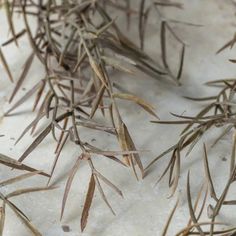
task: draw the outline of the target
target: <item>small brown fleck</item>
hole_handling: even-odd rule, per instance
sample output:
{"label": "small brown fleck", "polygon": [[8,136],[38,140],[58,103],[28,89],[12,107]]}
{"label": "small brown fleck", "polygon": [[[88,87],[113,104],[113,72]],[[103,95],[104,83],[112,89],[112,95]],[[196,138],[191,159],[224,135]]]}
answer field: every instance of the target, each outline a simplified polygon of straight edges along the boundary
{"label": "small brown fleck", "polygon": [[62,225],[62,230],[65,232],[70,232],[70,227],[67,225]]}
{"label": "small brown fleck", "polygon": [[223,157],[221,158],[223,162],[227,161],[227,158],[225,157]]}

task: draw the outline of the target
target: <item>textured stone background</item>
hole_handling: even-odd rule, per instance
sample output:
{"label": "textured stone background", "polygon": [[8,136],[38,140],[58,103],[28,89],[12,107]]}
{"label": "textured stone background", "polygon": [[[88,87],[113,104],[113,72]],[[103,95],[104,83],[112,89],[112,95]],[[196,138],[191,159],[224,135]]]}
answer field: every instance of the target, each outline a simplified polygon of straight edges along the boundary
{"label": "textured stone background", "polygon": [[[204,25],[201,27],[191,27],[178,24],[175,29],[188,45],[181,87],[177,87],[169,82],[158,81],[141,74],[130,76],[122,76],[114,79],[121,82],[130,91],[139,95],[154,104],[161,119],[172,119],[170,112],[193,115],[204,105],[185,100],[182,96],[206,96],[211,94],[215,91],[203,85],[206,81],[211,80],[235,77],[236,66],[228,62],[228,58],[235,58],[234,51],[227,50],[216,57],[215,52],[227,41],[233,36],[235,30],[236,16],[235,17],[236,7],[230,0],[189,0],[184,2],[184,10],[168,9],[165,14],[170,18]],[[176,196],[168,200],[169,191],[166,179],[157,186],[153,185],[166,165],[168,156],[154,166],[149,174],[144,180],[137,182],[132,174],[131,170],[123,168],[102,158],[98,157],[96,163],[97,169],[123,190],[124,200],[120,198],[108,188],[105,187],[108,199],[116,212],[115,218],[97,194],[91,208],[88,225],[83,236],[147,236],[160,235],[169,213],[176,200]],[[87,175],[88,169],[86,165],[82,165],[74,181],[65,213],[62,222],[59,221],[61,204],[67,172],[71,167],[79,153],[73,145],[68,145],[62,153],[52,181],[58,188],[52,191],[35,193],[16,198],[14,202],[22,209],[45,236],[59,236],[63,235],[74,236],[81,235],[79,223],[87,185]],[[178,140],[178,136],[182,127],[156,125],[149,122],[152,118],[136,106],[121,103],[123,115],[138,149],[151,150],[142,155],[144,165]],[[29,135],[21,141],[18,145],[14,146],[15,140],[34,116],[29,110],[32,100],[16,110],[17,116],[6,117],[0,119],[0,134],[6,135],[0,138],[0,152],[8,155],[17,159],[33,139]],[[173,235],[177,230],[186,225],[188,214],[185,189],[187,172],[191,167],[192,195],[196,194],[203,180],[202,163],[203,152],[202,147],[203,139],[188,158],[183,158],[184,161],[179,189],[180,205],[170,229],[169,235]],[[231,137],[229,136],[220,142],[219,146],[208,153],[214,177],[218,180],[220,190],[220,185],[225,183],[224,177],[227,173],[229,160]],[[48,138],[27,158],[26,163],[40,169],[49,170],[54,157],[52,140]],[[24,40],[18,50],[14,45],[3,50],[16,78],[25,59],[29,53],[29,44]],[[0,69],[0,115],[9,107],[7,100],[14,87],[8,80],[1,66]],[[7,210],[7,221],[4,236],[26,236],[30,234],[11,212]],[[150,23],[154,33],[148,32],[148,39],[146,45],[147,50],[154,52],[154,56],[159,54],[159,39],[158,26],[153,18]],[[97,133],[97,137],[89,133],[84,136],[89,140],[94,139],[95,145],[108,149],[117,150],[116,142],[107,136]],[[39,63],[35,62],[27,81],[23,87],[27,90],[42,74]],[[219,219],[234,223],[236,219],[231,207],[225,207]],[[46,180],[42,177],[35,177],[25,181],[15,187],[24,186],[44,185]],[[0,11],[0,42],[5,41],[6,23],[4,14]],[[3,179],[18,174],[0,165],[0,178]],[[61,225],[68,225],[72,231],[66,233],[62,232]],[[209,146],[215,134],[211,133],[206,140]],[[135,38],[135,23],[131,29]],[[14,189],[15,185],[3,190]],[[21,23],[19,19],[18,23],[20,28]],[[25,91],[20,91],[19,96]],[[221,161],[225,157],[227,161]]]}

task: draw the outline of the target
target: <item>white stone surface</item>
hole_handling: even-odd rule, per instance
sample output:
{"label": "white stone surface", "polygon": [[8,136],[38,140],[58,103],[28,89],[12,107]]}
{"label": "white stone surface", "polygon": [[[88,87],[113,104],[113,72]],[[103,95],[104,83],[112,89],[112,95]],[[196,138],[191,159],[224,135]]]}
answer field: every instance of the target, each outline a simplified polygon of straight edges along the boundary
{"label": "white stone surface", "polygon": [[[72,187],[63,220],[59,221],[61,204],[66,178],[67,171],[71,168],[80,151],[70,144],[64,150],[61,156],[52,181],[58,188],[52,191],[29,194],[21,197],[17,197],[14,201],[25,213],[44,236],[109,236],[147,236],[160,235],[170,211],[176,200],[176,196],[168,200],[169,191],[166,179],[158,185],[154,185],[162,170],[167,165],[167,156],[155,165],[144,180],[137,182],[129,168],[124,168],[101,157],[95,157],[95,165],[102,173],[122,189],[125,198],[122,199],[105,186],[107,196],[116,213],[116,217],[112,215],[103,202],[97,192],[90,212],[88,225],[83,234],[80,233],[80,218],[88,181],[89,170],[86,164],[81,165]],[[229,63],[228,58],[234,58],[234,51],[227,50],[216,57],[215,52],[227,41],[233,36],[235,29],[235,16],[236,8],[230,0],[189,0],[184,2],[184,10],[166,10],[167,14],[170,18],[205,25],[201,27],[191,27],[178,24],[175,28],[178,33],[188,44],[181,88],[169,82],[159,81],[140,74],[132,76],[125,76],[115,79],[122,81],[129,91],[139,95],[154,104],[161,119],[172,119],[170,112],[181,114],[195,114],[203,105],[185,100],[182,96],[206,96],[211,94],[214,90],[202,85],[209,80],[220,79],[228,77],[234,77],[236,68],[234,64]],[[152,159],[177,141],[182,127],[158,125],[149,123],[152,118],[136,106],[128,103],[120,102],[122,114],[138,149],[151,150],[141,155],[144,165],[148,164]],[[14,116],[0,118],[0,134],[6,135],[0,138],[0,152],[16,159],[20,156],[33,139],[29,136],[23,139],[18,145],[14,146],[14,142],[28,123],[35,117],[29,110],[33,102],[30,102],[18,108]],[[193,197],[198,190],[203,179],[202,165],[202,147],[203,139],[188,158],[183,158],[183,165],[178,193],[180,197],[180,205],[174,218],[168,235],[173,235],[177,230],[186,225],[188,214],[185,189],[187,172],[191,168],[192,191]],[[209,155],[212,166],[213,174],[219,182],[219,189],[225,182],[224,176],[229,166],[229,160],[222,162],[222,157],[229,158],[231,137],[226,137],[217,148],[211,150]],[[53,150],[54,146],[52,138],[47,138],[24,162],[38,169],[49,171],[54,157]],[[14,45],[3,50],[16,78],[19,73],[21,66],[29,51],[29,44],[25,40],[18,50]],[[31,235],[14,215],[7,209],[7,219],[4,236],[26,236]],[[1,116],[9,107],[7,100],[14,87],[8,80],[2,67],[0,67],[0,110]],[[110,137],[97,133],[96,137],[90,134],[85,134],[84,138],[90,140],[95,137],[94,144],[108,150],[117,150],[117,142]],[[0,191],[9,191],[21,186],[27,187],[37,185],[44,185],[47,179],[36,176],[17,185],[10,186]],[[36,62],[23,88],[29,89],[33,82],[41,78],[42,73],[40,64]],[[148,31],[148,38],[147,49],[152,51],[159,50],[159,32],[155,36]],[[219,219],[226,219],[228,223],[235,223],[235,217],[231,207],[225,207]],[[5,16],[1,10],[0,15],[0,42],[5,41],[6,23]],[[0,180],[16,175],[19,172],[0,166]],[[72,231],[66,233],[62,231],[61,225],[68,225]],[[209,145],[216,134],[212,133],[206,141]],[[152,21],[152,28],[158,32],[158,25]],[[18,98],[25,92],[20,91]],[[153,54],[158,56],[158,52]]]}

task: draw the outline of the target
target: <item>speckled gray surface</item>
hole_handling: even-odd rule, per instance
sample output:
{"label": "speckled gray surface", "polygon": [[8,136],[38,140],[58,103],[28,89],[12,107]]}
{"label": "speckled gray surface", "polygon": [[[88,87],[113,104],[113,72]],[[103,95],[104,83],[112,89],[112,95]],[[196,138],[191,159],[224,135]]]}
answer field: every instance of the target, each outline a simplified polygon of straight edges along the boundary
{"label": "speckled gray surface", "polygon": [[[61,223],[59,219],[61,203],[66,179],[66,170],[70,169],[79,153],[73,145],[68,145],[62,154],[53,178],[53,182],[58,188],[52,191],[36,193],[16,198],[14,202],[22,209],[45,236],[95,236],[147,236],[160,235],[169,213],[176,201],[176,197],[168,199],[169,191],[165,180],[155,187],[154,184],[160,175],[162,167],[166,165],[166,157],[156,164],[144,180],[137,182],[131,171],[99,157],[95,161],[97,168],[106,176],[122,189],[125,199],[121,199],[106,187],[107,196],[116,212],[116,216],[112,215],[97,194],[91,208],[88,226],[83,234],[80,233],[80,217],[88,180],[87,175],[88,170],[86,165],[81,165],[72,187],[66,211]],[[209,80],[234,77],[236,69],[235,65],[229,63],[228,58],[234,58],[234,50],[224,52],[216,57],[215,53],[225,42],[231,38],[235,30],[236,9],[230,0],[189,0],[184,2],[185,10],[168,10],[168,14],[173,19],[188,21],[204,25],[203,27],[193,27],[177,25],[176,29],[188,45],[186,52],[186,58],[181,87],[177,87],[168,82],[164,83],[140,74],[133,76],[114,78],[123,82],[129,91],[139,95],[154,104],[161,119],[173,119],[169,112],[193,114],[203,105],[184,100],[183,95],[199,96],[212,94],[213,90],[203,86],[203,83]],[[120,103],[125,120],[138,149],[151,150],[142,154],[142,159],[145,165],[158,154],[177,141],[181,126],[177,127],[156,125],[149,122],[152,118],[134,105]],[[14,147],[14,141],[34,115],[29,111],[32,101],[17,109],[17,116],[1,118],[0,123],[0,134],[6,135],[0,138],[0,152],[11,156],[17,159],[33,139],[29,135]],[[187,170],[191,167],[192,191],[193,197],[198,190],[203,179],[202,164],[202,140],[189,157],[184,159],[179,188],[180,206],[170,229],[169,235],[173,235],[176,231],[186,224],[188,215],[185,192]],[[224,183],[224,175],[228,169],[228,160],[223,162],[222,158],[229,158],[231,137],[225,137],[216,149],[210,150],[209,155],[213,170],[221,167],[221,171],[213,172],[219,183],[218,188]],[[31,155],[25,162],[39,169],[49,170],[54,157],[53,152],[53,142],[49,137]],[[23,63],[22,58],[26,58],[29,48],[26,40],[18,50],[14,45],[4,50],[13,72],[15,78],[18,74]],[[4,236],[26,236],[31,235],[11,212],[7,210],[7,219]],[[7,100],[13,88],[1,66],[0,101],[0,115],[9,107]],[[117,150],[116,142],[109,136],[87,133],[83,138],[91,140],[95,137],[94,143],[98,146],[108,149]],[[34,66],[27,81],[23,86],[27,90],[33,82],[39,78],[42,73],[39,63],[35,62]],[[148,32],[147,49],[154,51],[159,43],[158,36]],[[42,177],[36,177],[22,182],[19,186],[45,185],[46,180]],[[233,223],[235,218],[230,207],[225,207],[219,218]],[[18,173],[0,166],[0,179],[15,175]],[[6,31],[6,21],[4,15],[0,11],[0,36]],[[61,226],[67,224],[70,228],[70,232],[64,233]],[[206,140],[207,144],[211,143],[214,133],[211,133]],[[155,23],[151,21],[153,29],[159,29]],[[16,188],[12,186],[2,190],[6,191]],[[19,96],[25,92],[20,90]],[[2,43],[5,39],[0,37]]]}

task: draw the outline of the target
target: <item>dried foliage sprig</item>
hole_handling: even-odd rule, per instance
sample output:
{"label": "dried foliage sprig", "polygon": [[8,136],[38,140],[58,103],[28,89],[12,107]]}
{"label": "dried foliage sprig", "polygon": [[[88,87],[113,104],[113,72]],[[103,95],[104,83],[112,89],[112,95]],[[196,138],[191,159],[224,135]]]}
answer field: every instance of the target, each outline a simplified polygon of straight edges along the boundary
{"label": "dried foliage sprig", "polygon": [[[169,185],[172,189],[172,195],[174,194],[178,186],[183,153],[185,150],[185,156],[189,155],[199,140],[211,130],[219,129],[221,132],[219,136],[215,138],[215,139],[211,145],[211,148],[215,146],[225,135],[229,134],[233,135],[232,141],[233,140],[229,170],[229,178],[222,190],[222,193],[218,195],[215,190],[214,182],[211,173],[207,155],[207,149],[205,143],[203,148],[204,152],[203,158],[206,180],[211,198],[215,200],[216,203],[214,207],[211,205],[208,206],[208,213],[211,220],[208,224],[210,228],[208,232],[204,232],[201,228],[200,223],[198,223],[198,217],[195,216],[194,209],[191,203],[192,199],[190,191],[190,180],[188,176],[187,193],[189,209],[192,221],[199,235],[215,235],[219,234],[226,235],[234,235],[236,229],[234,228],[224,231],[215,230],[216,218],[218,216],[221,209],[224,205],[235,205],[236,201],[234,200],[226,200],[226,197],[232,184],[235,180],[236,176],[235,167],[236,169],[235,156],[236,145],[235,132],[235,97],[236,79],[224,79],[226,80],[211,81],[206,84],[210,86],[216,86],[220,88],[220,91],[214,96],[199,98],[193,98],[185,97],[195,101],[207,102],[208,103],[196,116],[192,116],[172,114],[174,116],[181,119],[176,121],[153,121],[153,123],[177,125],[181,125],[185,124],[186,126],[181,133],[179,141],[174,145],[154,159],[145,169],[146,172],[153,164],[169,153],[171,153],[171,157],[158,182],[169,172]],[[181,234],[176,235],[189,235],[189,232],[181,231]],[[192,229],[191,224],[186,227]]]}
{"label": "dried foliage sprig", "polygon": [[[15,42],[18,47],[21,37],[27,35],[32,51],[25,62],[23,69],[17,81],[13,92],[10,97],[10,103],[14,100],[20,88],[25,81],[36,57],[40,61],[45,72],[45,76],[41,79],[17,101],[12,106],[5,114],[5,116],[12,115],[15,110],[32,96],[36,96],[32,111],[37,111],[36,118],[26,127],[16,143],[20,141],[27,132],[36,133],[39,122],[46,120],[50,122],[36,138],[20,157],[17,163],[22,163],[37,146],[51,133],[56,142],[55,157],[49,176],[48,185],[52,177],[62,150],[68,141],[73,142],[81,153],[69,173],[62,202],[61,217],[63,216],[71,184],[82,161],[86,161],[90,167],[91,173],[87,194],[81,218],[81,230],[83,231],[86,225],[95,190],[97,189],[107,206],[114,212],[103,191],[100,181],[102,181],[122,197],[122,192],[95,168],[92,161],[93,155],[101,155],[124,166],[130,166],[138,180],[138,170],[143,178],[144,171],[139,152],[136,148],[129,132],[120,114],[117,99],[121,99],[134,102],[151,115],[157,117],[155,110],[149,103],[134,95],[123,91],[114,92],[115,88],[111,69],[128,73],[133,73],[133,69],[137,69],[157,79],[161,77],[172,78],[178,85],[183,69],[185,44],[181,41],[167,21],[160,14],[159,3],[153,2],[145,9],[145,1],[141,1],[139,11],[132,8],[129,0],[124,1],[124,5],[117,1],[108,0],[98,1],[91,0],[77,1],[41,1],[33,2],[29,0],[12,1],[6,0],[2,3],[4,7],[12,38],[3,43],[3,47]],[[149,14],[153,7],[162,21],[161,25],[160,42],[162,54],[161,59],[163,66],[144,52],[144,36]],[[81,139],[81,128],[96,130],[111,134],[116,137],[121,148],[118,152],[100,150],[99,148]],[[130,15],[139,14],[139,31],[141,48],[135,45],[120,29],[116,21],[108,14],[112,10],[121,11],[126,15],[128,28],[130,24]],[[177,76],[174,76],[168,64],[166,50],[167,46],[166,37],[167,29],[182,46]],[[17,13],[22,17],[24,24],[24,29],[16,32],[14,18]],[[13,81],[9,67],[2,51],[0,51],[1,61],[9,77]],[[104,123],[98,123],[94,117],[100,111],[104,118]],[[35,25],[31,23],[31,19],[36,19],[36,30],[32,30]],[[107,115],[111,120],[110,125],[103,125],[107,123]],[[179,8],[178,4],[169,4],[169,6]],[[123,160],[117,157],[123,155]]]}
{"label": "dried foliage sprig", "polygon": [[[228,222],[219,222],[215,221],[215,217],[211,216],[209,221],[202,221],[201,218],[206,207],[208,192],[208,184],[204,178],[204,183],[201,187],[196,199],[194,205],[192,205],[191,187],[190,180],[190,171],[187,178],[187,198],[190,218],[186,226],[173,235],[177,236],[200,235],[204,236],[207,235],[218,235],[231,236],[235,235],[236,231],[236,227],[229,227]],[[166,235],[169,227],[171,227],[171,222],[173,222],[173,218],[174,214],[177,211],[178,201],[172,210],[165,227],[162,236]],[[218,202],[214,208],[210,205],[207,207],[215,210],[218,209],[219,204]],[[224,229],[215,229],[216,226],[220,226]],[[199,207],[199,213],[196,212]],[[204,228],[208,227],[208,229]]]}
{"label": "dried foliage sprig", "polygon": [[[146,168],[146,170],[158,160],[162,157],[168,153],[173,151],[172,161],[171,161],[170,165],[175,165],[175,161],[180,152],[187,148],[186,155],[189,155],[192,150],[197,143],[205,133],[209,130],[213,128],[224,128],[223,132],[219,135],[212,144],[212,147],[225,135],[234,129],[235,118],[235,114],[234,108],[235,104],[234,99],[235,94],[236,80],[232,79],[227,80],[221,80],[208,82],[207,85],[216,86],[223,86],[219,93],[215,96],[211,96],[202,98],[192,98],[186,97],[186,98],[197,101],[211,101],[195,116],[189,116],[179,115],[172,113],[172,115],[182,119],[177,121],[152,121],[153,123],[166,124],[170,124],[177,125],[186,124],[186,126],[181,133],[181,136],[177,144],[173,145],[171,148],[164,152],[153,160]],[[232,159],[231,170],[233,167],[234,162]]]}
{"label": "dried foliage sprig", "polygon": [[[169,2],[167,4],[164,0],[163,2],[151,1],[152,4],[150,4],[146,7],[145,8],[146,2],[145,0],[141,0],[140,2],[139,13],[139,28],[140,48],[142,49],[144,48],[145,36],[146,28],[148,24],[148,18],[152,8],[155,12],[157,16],[161,23],[160,39],[161,49],[161,60],[164,68],[163,69],[169,77],[173,79],[174,82],[178,85],[180,85],[180,79],[182,74],[184,61],[185,49],[186,44],[185,43],[177,34],[173,28],[171,24],[172,23],[176,23],[179,21],[174,21],[166,19],[159,8],[164,6],[180,8],[181,4]],[[176,41],[176,43],[181,45],[181,50],[180,54],[179,67],[176,75],[175,75],[170,67],[168,62],[167,49],[168,43],[166,39],[166,34],[169,33],[173,36]]]}
{"label": "dried foliage sprig", "polygon": [[49,187],[46,186],[40,187],[19,188],[11,192],[5,193],[7,191],[6,187],[27,179],[37,175],[41,175],[49,177],[47,174],[42,171],[33,168],[23,164],[15,160],[10,157],[0,154],[0,165],[7,166],[19,170],[28,171],[27,173],[21,174],[17,176],[3,180],[0,180],[0,198],[1,202],[0,211],[0,236],[3,236],[4,229],[6,217],[6,207],[12,210],[19,219],[33,235],[38,236],[42,235],[38,230],[31,222],[29,218],[24,214],[24,212],[11,201],[12,198],[34,192],[53,190],[52,189],[56,188],[51,186]]}

